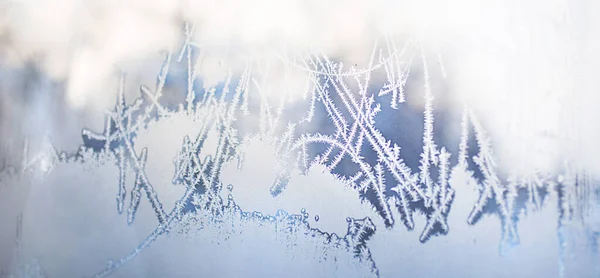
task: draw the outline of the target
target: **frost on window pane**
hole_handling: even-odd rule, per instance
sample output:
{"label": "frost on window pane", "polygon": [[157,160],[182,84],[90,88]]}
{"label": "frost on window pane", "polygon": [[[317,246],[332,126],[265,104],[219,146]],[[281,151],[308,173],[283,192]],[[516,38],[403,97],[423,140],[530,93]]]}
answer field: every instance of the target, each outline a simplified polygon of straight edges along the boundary
{"label": "frost on window pane", "polygon": [[[135,98],[128,99],[128,72],[121,73],[114,106],[105,116],[104,129],[84,128],[80,148],[75,152],[64,152],[53,145],[49,137],[34,151],[26,141],[20,165],[8,166],[0,173],[0,195],[8,209],[2,221],[14,221],[5,232],[15,241],[5,245],[12,259],[8,269],[0,274],[12,277],[178,277],[187,276],[248,277],[448,277],[508,275],[522,277],[577,277],[600,270],[577,268],[579,258],[592,262],[597,259],[600,230],[600,191],[594,177],[567,159],[557,172],[514,173],[499,167],[492,137],[473,108],[465,104],[456,116],[439,103],[445,96],[442,88],[431,85],[431,78],[442,79],[449,75],[439,54],[423,47],[416,39],[400,40],[387,36],[375,40],[365,64],[348,65],[322,52],[275,52],[268,55],[243,57],[241,69],[220,65],[223,75],[207,77],[201,71],[212,60],[186,27],[186,40],[179,50],[166,52],[154,85],[136,84]],[[540,268],[523,270],[523,258],[531,259]],[[459,130],[451,139],[449,129]]]}

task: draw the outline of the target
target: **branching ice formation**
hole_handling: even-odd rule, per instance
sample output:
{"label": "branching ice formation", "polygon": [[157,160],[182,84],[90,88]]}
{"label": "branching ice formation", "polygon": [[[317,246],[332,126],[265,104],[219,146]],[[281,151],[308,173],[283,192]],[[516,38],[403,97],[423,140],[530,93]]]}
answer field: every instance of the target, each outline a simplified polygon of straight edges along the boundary
{"label": "branching ice formation", "polygon": [[[160,236],[169,233],[175,223],[181,223],[182,219],[189,219],[186,215],[202,210],[210,212],[212,217],[223,217],[225,205],[219,194],[223,188],[220,178],[220,172],[224,163],[236,156],[236,148],[239,144],[234,126],[236,112],[241,109],[244,113],[250,81],[257,84],[251,75],[252,65],[248,64],[232,94],[229,90],[231,82],[231,74],[218,94],[214,89],[207,90],[201,100],[197,99],[192,85],[188,85],[188,89],[185,106],[173,111],[161,106],[159,100],[166,76],[171,55],[168,54],[155,92],[151,92],[143,86],[141,90],[144,98],[137,98],[132,105],[125,105],[122,83],[115,111],[110,113],[104,133],[100,134],[87,130],[83,130],[84,146],[104,155],[113,154],[120,172],[117,200],[117,211],[122,214],[126,195],[126,172],[129,167],[135,174],[134,185],[130,192],[130,204],[127,210],[127,222],[132,226],[140,202],[143,190],[154,211],[159,224],[155,230],[127,256],[115,261],[110,261],[106,268],[97,274],[96,278],[106,276],[141,252]],[[159,197],[145,172],[145,164],[149,150],[145,148],[138,154],[134,148],[134,138],[139,131],[162,119],[182,114],[192,118],[203,127],[194,140],[185,136],[180,153],[174,160],[176,172],[172,182],[186,185],[186,191],[169,213],[165,212]],[[357,220],[349,219],[349,230],[346,236],[335,240],[337,245],[341,241],[360,258],[371,261],[365,242],[376,229],[369,219]],[[261,122],[271,122],[271,127],[260,129],[265,133],[272,132],[277,117],[281,115],[280,110],[273,116],[264,102],[261,111]],[[211,155],[206,155],[210,151],[204,148],[204,144],[211,129],[218,132],[218,145]],[[279,143],[280,148],[289,148],[289,139],[293,126],[291,124]],[[187,44],[188,72],[192,72],[188,77],[188,82],[193,83],[194,74],[191,65],[191,47]],[[257,214],[249,214],[237,208],[238,213],[245,219],[250,219]],[[293,222],[290,226],[306,225],[306,219],[300,222]],[[372,264],[373,272],[377,272],[376,265]],[[329,240],[337,235],[328,235]],[[205,155],[203,160],[199,159],[201,154]],[[189,208],[192,203],[194,208]]]}
{"label": "branching ice formation", "polygon": [[[428,222],[420,241],[425,242],[433,234],[446,233],[448,228],[445,222],[454,193],[448,184],[448,162],[450,154],[443,149],[438,149],[433,138],[433,95],[430,89],[427,62],[423,53],[421,54],[425,74],[424,79],[425,101],[424,118],[425,126],[420,171],[415,173],[406,166],[401,156],[401,147],[385,138],[375,126],[375,117],[381,110],[381,105],[375,101],[375,95],[370,92],[372,70],[366,71],[351,70],[347,73],[342,73],[342,64],[337,64],[324,55],[310,55],[305,62],[305,68],[314,70],[308,71],[314,85],[309,113],[309,120],[317,103],[323,105],[329,118],[335,129],[334,134],[301,134],[292,146],[291,151],[299,150],[298,156],[301,161],[299,165],[305,166],[314,163],[326,164],[329,170],[333,171],[341,162],[344,157],[349,157],[358,167],[358,172],[351,176],[342,176],[338,178],[352,183],[361,194],[366,195],[370,193],[375,196],[367,199],[379,213],[388,227],[394,226],[394,221],[389,201],[394,202],[406,227],[411,231],[414,227],[412,216],[418,202],[423,204],[422,210],[427,214]],[[384,58],[382,48],[374,47],[367,67],[373,70],[383,65],[389,82],[379,91],[378,97],[392,92],[391,107],[397,109],[397,104],[404,101],[404,86],[412,60],[403,67],[400,59],[410,46],[408,42],[400,52],[388,37],[386,45],[390,57]],[[308,162],[307,145],[313,143],[327,145],[327,150]],[[365,145],[376,153],[378,160],[375,165],[369,164],[362,153]],[[440,173],[437,183],[430,169],[435,166]],[[380,64],[373,65],[378,52]],[[355,89],[351,87],[351,81],[356,83]],[[385,180],[388,175],[392,180]]]}
{"label": "branching ice formation", "polygon": [[530,210],[539,210],[543,205],[545,196],[552,191],[556,191],[558,195],[558,206],[560,213],[560,218],[558,222],[558,230],[560,245],[563,246],[564,238],[561,231],[573,221],[573,215],[589,219],[586,215],[594,209],[585,208],[597,202],[594,196],[598,196],[598,192],[592,192],[593,184],[588,174],[581,170],[573,170],[572,163],[566,161],[563,174],[558,175],[557,182],[552,179],[552,175],[540,172],[523,175],[510,174],[503,181],[499,174],[495,158],[493,153],[491,139],[487,134],[472,110],[465,108],[462,116],[458,166],[467,169],[469,163],[468,148],[469,127],[472,126],[477,146],[478,152],[472,159],[475,165],[469,170],[473,176],[478,171],[481,177],[478,181],[479,197],[468,218],[468,223],[474,225],[485,213],[494,213],[498,215],[502,223],[501,253],[505,253],[508,247],[517,245],[519,241],[517,226],[520,212]]}
{"label": "branching ice formation", "polygon": [[515,183],[510,183],[506,185],[501,182],[496,172],[496,162],[491,147],[491,143],[490,139],[479,122],[474,116],[472,111],[467,111],[469,119],[474,128],[477,144],[479,148],[479,153],[473,159],[478,168],[481,172],[483,177],[479,186],[480,195],[469,216],[468,223],[473,225],[479,219],[484,211],[486,205],[490,202],[495,201],[503,224],[503,242],[508,241],[518,242],[518,238],[516,230],[515,211],[514,209],[517,190]]}
{"label": "branching ice formation", "polygon": [[[308,108],[297,121],[288,117],[287,97],[291,94],[285,89],[274,99],[269,96],[269,64],[255,57],[249,60],[238,78],[231,71],[218,87],[199,90],[195,83],[199,75],[193,63],[195,49],[200,48],[192,39],[193,27],[186,26],[186,40],[176,61],[167,53],[154,88],[140,86],[140,96],[128,105],[125,99],[125,74],[121,79],[116,105],[107,115],[104,131],[98,133],[87,129],[82,131],[83,145],[78,153],[70,157],[53,149],[30,160],[26,147],[20,171],[24,174],[38,164],[40,169],[51,170],[53,164],[72,159],[78,160],[108,158],[119,170],[116,192],[116,207],[119,214],[126,212],[127,225],[134,225],[140,203],[148,201],[158,222],[157,227],[130,253],[109,263],[95,277],[107,276],[136,256],[160,237],[175,231],[185,233],[211,225],[243,229],[237,221],[258,223],[274,230],[277,236],[300,235],[320,239],[324,246],[352,252],[359,261],[369,264],[375,277],[379,273],[366,241],[377,231],[371,218],[347,218],[348,230],[343,236],[309,227],[307,213],[289,214],[281,210],[275,216],[248,211],[235,204],[232,195],[225,201],[221,197],[226,188],[221,180],[221,173],[226,163],[236,159],[243,165],[244,155],[239,148],[240,142],[256,134],[241,135],[238,116],[258,115],[258,137],[272,144],[277,156],[279,172],[268,192],[275,197],[285,192],[294,170],[306,171],[313,165],[322,164],[341,181],[358,191],[362,199],[370,204],[388,228],[395,227],[394,210],[398,212],[402,223],[409,231],[414,229],[413,213],[421,212],[427,220],[418,240],[425,243],[433,236],[449,233],[447,218],[456,193],[449,183],[452,170],[451,153],[434,140],[434,110],[436,95],[430,83],[430,70],[424,50],[412,39],[398,49],[394,39],[386,36],[384,46],[374,45],[366,69],[348,68],[321,53],[304,53],[300,59],[279,56],[284,63],[286,74],[294,68],[307,75],[305,95]],[[576,215],[588,215],[592,209],[577,205],[595,203],[579,201],[600,194],[591,192],[589,178],[566,163],[565,171],[556,184],[547,173],[501,177],[493,151],[492,141],[473,111],[465,106],[461,121],[461,136],[458,148],[458,166],[468,171],[477,179],[479,197],[466,221],[473,226],[485,214],[497,214],[502,222],[501,252],[518,243],[517,223],[520,212],[526,209],[539,210],[548,191],[556,190],[560,197],[559,238],[562,246],[565,240],[560,228],[572,222]],[[147,159],[152,149],[135,150],[136,138],[141,132],[166,119],[179,116],[190,118],[200,128],[198,133],[184,137],[180,150],[174,161],[173,184],[183,185],[185,191],[172,208],[166,208],[155,189],[159,186],[151,181],[146,172]],[[389,107],[395,111],[406,101],[406,83],[413,65],[422,65],[424,98],[422,148],[417,170],[406,165],[400,145],[385,137],[376,125],[378,114],[383,110],[381,101],[386,95],[391,98]],[[187,65],[187,89],[184,102],[175,109],[161,103],[171,64],[183,62]],[[325,131],[306,131],[322,111],[330,125]],[[373,79],[376,74],[384,74],[385,80],[380,88],[375,85]],[[17,172],[13,167],[0,171],[0,180]],[[208,146],[207,140],[216,133],[216,146]],[[477,147],[477,154],[470,157],[469,148]],[[375,154],[376,160],[367,158],[367,151]],[[470,137],[475,138],[476,146],[469,146]],[[354,166],[353,171],[343,170],[349,164]],[[127,173],[134,173],[134,178],[128,178]]]}

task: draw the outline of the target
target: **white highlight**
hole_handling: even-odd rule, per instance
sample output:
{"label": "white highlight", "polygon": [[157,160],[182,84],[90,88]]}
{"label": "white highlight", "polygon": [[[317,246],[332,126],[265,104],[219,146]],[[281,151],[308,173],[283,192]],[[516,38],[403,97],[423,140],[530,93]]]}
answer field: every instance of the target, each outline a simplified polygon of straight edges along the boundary
{"label": "white highlight", "polygon": [[[284,47],[323,52],[331,56],[353,61],[368,61],[373,40],[383,34],[390,33],[397,38],[416,37],[429,54],[442,56],[447,79],[449,90],[460,108],[466,102],[479,115],[493,137],[501,163],[519,171],[551,171],[560,165],[565,158],[579,162],[585,168],[600,171],[597,145],[600,133],[590,122],[600,117],[594,104],[599,100],[595,92],[598,86],[593,73],[600,60],[595,51],[599,37],[598,4],[591,0],[514,1],[436,0],[369,1],[315,0],[204,1],[132,0],[125,1],[75,0],[41,1],[19,0],[2,4],[0,26],[0,58],[13,68],[31,60],[56,80],[66,80],[67,100],[75,109],[113,102],[115,89],[107,82],[129,61],[142,59],[160,50],[173,49],[181,38],[183,22],[195,23],[194,36],[200,45],[215,49],[225,49],[225,59],[240,52],[259,53]],[[207,59],[212,63],[202,66],[200,73],[212,83],[224,75],[217,62]]]}

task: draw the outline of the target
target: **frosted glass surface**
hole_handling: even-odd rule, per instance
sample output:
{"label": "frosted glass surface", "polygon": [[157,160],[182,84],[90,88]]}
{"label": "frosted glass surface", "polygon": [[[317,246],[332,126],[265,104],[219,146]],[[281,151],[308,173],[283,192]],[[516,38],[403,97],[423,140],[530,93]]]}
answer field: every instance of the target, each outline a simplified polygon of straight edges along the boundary
{"label": "frosted glass surface", "polygon": [[[41,62],[29,66],[11,62],[0,66],[2,105],[2,162],[0,170],[0,277],[600,277],[600,186],[594,154],[598,154],[593,94],[581,93],[568,100],[569,92],[597,88],[591,80],[564,84],[555,80],[579,80],[578,64],[568,59],[571,47],[562,43],[541,55],[542,44],[531,38],[546,32],[546,25],[526,25],[532,35],[520,28],[508,29],[513,36],[532,40],[514,44],[484,40],[468,43],[485,47],[461,51],[457,44],[439,44],[442,34],[424,32],[415,25],[408,30],[425,36],[383,32],[361,37],[362,46],[355,56],[323,46],[305,47],[293,40],[257,47],[247,38],[270,42],[271,25],[263,35],[261,23],[284,20],[278,17],[254,22],[253,32],[226,40],[189,22],[174,31],[156,22],[153,31],[174,34],[172,43],[142,57],[126,51],[109,57],[120,57],[100,84],[90,72],[58,78]],[[100,58],[92,55],[94,62],[77,64],[78,71],[94,67]],[[88,91],[92,83],[100,89],[85,98],[72,90]],[[441,28],[442,24],[412,19],[406,21]],[[335,36],[341,46],[356,44]],[[285,25],[286,34],[296,29]],[[446,19],[442,13],[430,18]],[[413,3],[411,8],[428,10]]]}

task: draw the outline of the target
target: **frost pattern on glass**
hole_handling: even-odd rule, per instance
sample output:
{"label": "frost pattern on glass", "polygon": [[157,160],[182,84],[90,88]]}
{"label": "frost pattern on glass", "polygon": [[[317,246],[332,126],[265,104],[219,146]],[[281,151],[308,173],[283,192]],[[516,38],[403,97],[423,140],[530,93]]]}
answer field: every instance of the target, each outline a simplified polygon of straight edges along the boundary
{"label": "frost pattern on glass", "polygon": [[[465,106],[460,125],[461,133],[456,162],[452,164],[452,154],[434,138],[435,93],[430,86],[429,62],[424,52],[415,41],[409,41],[401,48],[396,47],[396,41],[385,37],[383,45],[375,45],[366,68],[348,67],[320,53],[305,53],[301,55],[280,55],[279,60],[287,71],[296,70],[306,74],[305,111],[287,107],[287,92],[281,92],[279,98],[270,98],[264,76],[268,74],[268,61],[255,58],[249,60],[241,73],[228,72],[226,79],[214,87],[198,87],[198,75],[192,61],[199,58],[202,50],[188,38],[175,62],[172,53],[167,53],[154,88],[140,86],[140,96],[130,103],[125,100],[125,74],[122,78],[115,107],[107,116],[104,131],[82,130],[83,145],[76,154],[68,155],[52,149],[31,159],[25,147],[20,173],[25,173],[35,165],[48,174],[56,164],[70,162],[111,161],[120,171],[115,185],[115,211],[125,216],[127,225],[134,225],[141,202],[149,204],[158,223],[154,230],[129,253],[108,262],[105,268],[98,271],[96,277],[108,276],[141,253],[159,238],[171,234],[185,235],[201,234],[207,226],[219,227],[220,233],[216,240],[226,241],[229,234],[240,233],[254,224],[291,244],[301,237],[308,237],[325,258],[338,250],[351,253],[357,261],[367,266],[372,276],[379,276],[379,271],[369,249],[368,241],[378,229],[394,227],[399,221],[407,230],[420,229],[420,242],[424,244],[433,237],[450,233],[447,220],[456,193],[449,183],[452,171],[459,168],[465,170],[477,180],[478,197],[466,222],[473,226],[486,214],[494,214],[500,218],[502,230],[501,252],[519,243],[518,224],[520,213],[539,210],[549,192],[556,191],[559,195],[560,218],[558,222],[559,245],[564,249],[563,227],[575,221],[575,216],[583,216],[585,222],[597,221],[598,191],[589,177],[566,162],[564,173],[554,176],[548,173],[537,173],[525,176],[499,174],[491,139],[473,111]],[[305,173],[316,165],[322,165],[340,181],[357,191],[360,198],[355,201],[368,203],[381,219],[386,227],[377,227],[371,218],[347,218],[347,234],[341,235],[311,227],[308,222],[309,214],[305,209],[294,215],[280,209],[275,215],[247,210],[236,204],[232,187],[222,182],[222,172],[226,164],[237,160],[238,169],[244,167],[243,141],[256,137],[273,145],[279,164],[278,173],[269,190],[273,199],[285,192],[295,170]],[[147,159],[153,149],[136,150],[136,137],[143,132],[170,118],[187,118],[197,125],[198,133],[184,138],[178,154],[174,159],[173,186],[183,186],[184,192],[171,208],[164,204],[146,170]],[[422,83],[424,94],[422,145],[417,170],[406,165],[401,146],[384,136],[376,124],[376,117],[387,105],[392,110],[401,109],[406,99],[405,87],[412,66],[419,63],[422,68]],[[184,102],[175,106],[162,103],[163,89],[170,76],[170,66],[187,63],[187,89]],[[245,130],[239,121],[256,115],[257,130]],[[7,168],[0,173],[0,181],[18,174],[17,168]],[[413,218],[416,213],[426,216],[425,227],[416,227]],[[600,230],[597,226],[586,225],[594,241],[598,241]],[[372,79],[377,72],[383,73],[385,81],[379,89]],[[314,131],[315,120],[327,129]],[[39,272],[34,262],[25,272]],[[381,102],[383,95],[392,97],[389,103]]]}

